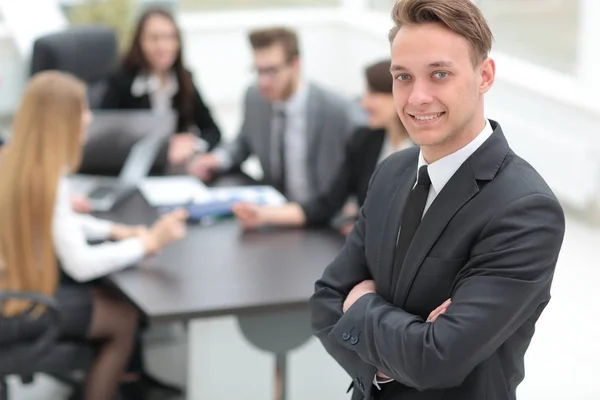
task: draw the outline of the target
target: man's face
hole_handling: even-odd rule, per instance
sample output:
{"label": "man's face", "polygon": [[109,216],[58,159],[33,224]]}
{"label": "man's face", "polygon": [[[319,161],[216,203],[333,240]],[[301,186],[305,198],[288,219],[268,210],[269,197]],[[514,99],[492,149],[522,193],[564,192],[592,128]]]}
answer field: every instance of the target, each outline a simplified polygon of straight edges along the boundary
{"label": "man's face", "polygon": [[254,50],[254,67],[257,74],[259,91],[265,99],[270,102],[284,100],[292,94],[299,69],[299,61],[296,59],[291,61],[287,59],[282,45],[276,44],[272,46],[260,49]]}
{"label": "man's face", "polygon": [[463,37],[440,24],[431,23],[427,24],[402,26],[394,39],[391,47],[392,65],[391,69],[394,80],[393,91],[397,111],[412,140],[430,154],[436,154],[435,158],[440,158],[457,150],[468,143],[460,142],[466,136],[474,136],[482,130],[484,124],[483,107],[483,96],[492,85],[494,76],[494,62],[488,58],[474,68],[471,56],[471,44]]}

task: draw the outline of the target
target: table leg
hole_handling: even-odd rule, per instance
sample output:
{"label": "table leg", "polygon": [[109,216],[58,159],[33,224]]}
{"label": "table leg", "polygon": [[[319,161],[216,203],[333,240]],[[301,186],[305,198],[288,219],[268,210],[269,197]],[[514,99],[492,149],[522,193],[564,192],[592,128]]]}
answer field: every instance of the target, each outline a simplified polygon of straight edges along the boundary
{"label": "table leg", "polygon": [[287,400],[287,358],[288,352],[306,343],[312,336],[310,325],[310,315],[307,309],[264,314],[238,316],[238,324],[245,338],[252,344],[258,348],[269,352],[275,355],[274,386],[274,400]]}
{"label": "table leg", "polygon": [[286,394],[287,386],[287,379],[286,375],[287,371],[287,356],[284,352],[283,354],[276,354],[275,377],[275,400],[286,400],[287,396]]}

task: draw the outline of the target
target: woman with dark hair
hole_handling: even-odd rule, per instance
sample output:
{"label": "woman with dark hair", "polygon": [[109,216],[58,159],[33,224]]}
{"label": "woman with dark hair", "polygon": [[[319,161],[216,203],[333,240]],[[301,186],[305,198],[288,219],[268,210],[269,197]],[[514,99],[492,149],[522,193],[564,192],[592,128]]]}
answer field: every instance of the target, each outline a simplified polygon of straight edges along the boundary
{"label": "woman with dark hair", "polygon": [[[233,211],[245,229],[253,229],[266,225],[292,226],[321,225],[328,224],[352,195],[356,196],[358,206],[362,206],[366,197],[369,181],[377,163],[394,152],[408,147],[412,145],[407,133],[398,116],[392,94],[393,80],[389,70],[391,61],[385,60],[369,66],[365,71],[367,89],[360,103],[368,115],[368,126],[359,128],[354,133],[347,146],[344,163],[333,180],[328,190],[305,203],[291,203],[281,206],[268,206],[245,203],[236,204]],[[337,226],[343,234],[347,234],[354,224],[355,215],[346,215],[345,222]]]}
{"label": "woman with dark hair", "polygon": [[[131,46],[123,60],[120,68],[109,78],[106,93],[100,105],[101,109],[151,109],[157,112],[173,109],[178,115],[177,133],[171,139],[165,155],[170,165],[184,165],[196,151],[205,151],[214,148],[220,141],[221,136],[220,131],[212,117],[209,109],[202,99],[197,89],[194,85],[191,73],[184,66],[182,54],[181,34],[171,14],[163,9],[150,9],[141,15],[135,31]],[[157,164],[164,167],[166,160],[159,160]]]}

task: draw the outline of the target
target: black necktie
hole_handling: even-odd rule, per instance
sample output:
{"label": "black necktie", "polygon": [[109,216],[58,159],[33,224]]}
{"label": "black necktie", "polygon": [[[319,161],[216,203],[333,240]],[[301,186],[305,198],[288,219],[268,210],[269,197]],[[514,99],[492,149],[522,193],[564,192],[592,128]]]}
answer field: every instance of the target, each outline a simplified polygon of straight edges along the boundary
{"label": "black necktie", "polygon": [[422,166],[419,170],[417,183],[410,193],[404,208],[397,246],[394,264],[394,280],[398,275],[401,268],[414,235],[421,221],[428,196],[431,183],[427,168],[427,166]]}
{"label": "black necktie", "polygon": [[277,166],[279,170],[276,175],[277,178],[275,186],[282,194],[286,195],[286,163],[285,148],[286,116],[284,110],[276,110],[275,113],[275,130],[274,134],[276,138],[278,161]]}

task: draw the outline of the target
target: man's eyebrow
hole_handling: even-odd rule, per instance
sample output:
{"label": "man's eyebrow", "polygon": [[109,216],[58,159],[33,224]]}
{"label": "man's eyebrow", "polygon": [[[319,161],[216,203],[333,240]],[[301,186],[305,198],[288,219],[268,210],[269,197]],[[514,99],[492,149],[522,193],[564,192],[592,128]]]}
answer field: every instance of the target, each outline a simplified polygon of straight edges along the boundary
{"label": "man's eyebrow", "polygon": [[[450,61],[434,61],[436,62],[429,63],[428,66],[430,68],[449,68],[454,66],[454,63]],[[391,72],[395,72],[406,71],[409,69],[399,64],[392,64],[390,70]]]}

